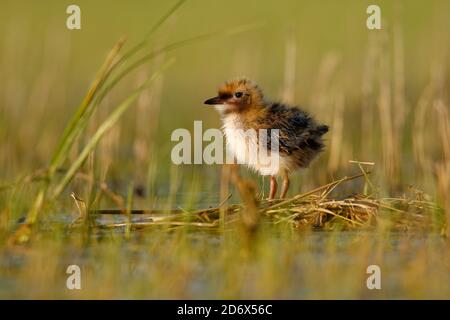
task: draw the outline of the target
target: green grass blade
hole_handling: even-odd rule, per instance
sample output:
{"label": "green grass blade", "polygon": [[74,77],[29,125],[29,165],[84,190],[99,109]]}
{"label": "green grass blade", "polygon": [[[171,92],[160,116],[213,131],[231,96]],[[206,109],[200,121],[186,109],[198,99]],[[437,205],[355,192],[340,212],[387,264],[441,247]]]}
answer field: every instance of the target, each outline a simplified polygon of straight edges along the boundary
{"label": "green grass blade", "polygon": [[103,85],[110,74],[116,58],[125,41],[124,39],[121,39],[113,48],[109,53],[105,61],[97,73],[95,78],[82,102],[70,120],[63,133],[62,138],[52,158],[49,169],[49,174],[50,178],[56,169],[64,160],[68,151],[73,144],[77,136],[75,133],[80,120],[87,110],[96,95]]}
{"label": "green grass blade", "polygon": [[261,27],[261,24],[248,24],[228,29],[224,31],[220,31],[208,33],[171,43],[159,49],[153,51],[145,55],[134,62],[121,71],[120,73],[107,84],[99,95],[98,95],[96,103],[100,103],[109,91],[110,92],[114,88],[116,84],[132,71],[134,70],[143,64],[155,58],[159,55],[196,42],[206,40],[220,35],[229,36],[237,34],[257,28]]}
{"label": "green grass blade", "polygon": [[112,48],[105,61],[97,73],[87,93],[82,102],[70,120],[63,133],[63,135],[52,157],[49,167],[46,181],[39,190],[37,195],[27,215],[26,220],[28,224],[34,224],[40,211],[45,201],[49,185],[52,181],[55,172],[58,166],[64,161],[68,151],[73,144],[80,131],[79,123],[85,113],[99,90],[105,82],[110,73],[111,69],[116,58],[125,41],[123,38]]}
{"label": "green grass blade", "polygon": [[[94,150],[98,143],[107,131],[112,128],[115,124],[138,97],[143,90],[161,74],[162,70],[155,72],[148,80],[130,95],[118,106],[114,110],[105,120],[100,126],[84,148],[73,163],[62,179],[55,188],[51,197],[53,199],[57,198],[68,184],[87,158],[90,153]],[[169,62],[163,65],[162,69],[166,69],[174,60],[170,60]]]}
{"label": "green grass blade", "polygon": [[115,69],[128,60],[143,48],[147,45],[149,38],[160,28],[162,24],[180,8],[187,0],[180,0],[166,12],[153,26],[146,34],[143,40],[139,43],[124,53],[123,57],[119,59],[118,63],[114,66],[114,70]]}
{"label": "green grass blade", "polygon": [[175,5],[168,10],[165,15],[162,16],[153,26],[147,33],[145,37],[147,39],[155,32],[157,31],[162,24],[180,8],[187,0],[179,0]]}
{"label": "green grass blade", "polygon": [[[187,0],[179,0],[160,18],[146,34],[145,39],[124,54],[117,62],[112,64],[124,43],[122,39],[111,51],[102,67],[100,69],[91,87],[79,108],[70,121],[63,135],[62,141],[58,148],[53,158],[50,166],[52,170],[56,169],[59,164],[63,161],[62,157],[66,154],[68,150],[73,143],[80,132],[82,131],[77,125],[80,119],[86,111],[91,103],[93,98],[112,72],[124,62],[125,62],[146,45],[150,36],[159,29],[160,26],[184,4]],[[104,97],[109,90],[106,90],[102,97]],[[92,109],[94,109],[98,106],[97,102]],[[89,113],[92,114],[93,110]]]}

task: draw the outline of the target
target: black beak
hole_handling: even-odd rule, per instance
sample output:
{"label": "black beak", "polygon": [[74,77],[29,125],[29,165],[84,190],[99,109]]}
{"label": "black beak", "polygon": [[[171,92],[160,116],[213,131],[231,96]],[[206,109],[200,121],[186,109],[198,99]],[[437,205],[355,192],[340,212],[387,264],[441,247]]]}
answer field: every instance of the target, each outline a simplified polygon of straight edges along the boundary
{"label": "black beak", "polygon": [[224,104],[224,100],[222,99],[218,96],[216,97],[214,97],[209,99],[204,102],[204,104],[211,105],[217,105]]}

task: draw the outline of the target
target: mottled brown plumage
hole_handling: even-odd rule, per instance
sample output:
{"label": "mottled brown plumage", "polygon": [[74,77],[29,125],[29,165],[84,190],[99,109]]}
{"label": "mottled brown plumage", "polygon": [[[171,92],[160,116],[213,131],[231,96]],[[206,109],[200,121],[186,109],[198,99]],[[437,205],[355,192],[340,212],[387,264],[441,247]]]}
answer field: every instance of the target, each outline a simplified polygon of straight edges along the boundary
{"label": "mottled brown plumage", "polygon": [[[206,100],[205,104],[215,105],[221,114],[228,145],[238,158],[243,148],[241,139],[229,133],[234,129],[253,130],[265,129],[269,130],[278,129],[280,165],[277,170],[269,170],[256,166],[252,166],[262,174],[271,176],[271,189],[269,199],[275,196],[277,187],[276,176],[280,174],[283,178],[283,185],[281,197],[285,197],[289,184],[288,174],[297,169],[307,167],[310,163],[324,148],[324,143],[322,137],[328,130],[328,126],[319,124],[306,112],[294,107],[279,103],[270,102],[265,99],[261,89],[251,80],[244,78],[240,78],[227,82],[219,88],[219,96]],[[268,138],[267,147],[269,153],[273,149]]]}

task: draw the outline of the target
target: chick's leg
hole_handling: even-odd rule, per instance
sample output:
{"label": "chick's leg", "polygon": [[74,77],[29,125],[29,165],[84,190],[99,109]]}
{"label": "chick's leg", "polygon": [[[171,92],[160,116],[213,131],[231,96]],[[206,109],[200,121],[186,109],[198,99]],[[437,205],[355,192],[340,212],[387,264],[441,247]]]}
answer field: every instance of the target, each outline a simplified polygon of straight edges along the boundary
{"label": "chick's leg", "polygon": [[276,177],[272,176],[270,178],[270,187],[269,198],[267,199],[271,200],[274,199],[275,196],[277,191],[277,184]]}
{"label": "chick's leg", "polygon": [[281,198],[285,198],[286,195],[289,188],[290,183],[288,174],[286,172],[283,176],[283,179],[281,193]]}

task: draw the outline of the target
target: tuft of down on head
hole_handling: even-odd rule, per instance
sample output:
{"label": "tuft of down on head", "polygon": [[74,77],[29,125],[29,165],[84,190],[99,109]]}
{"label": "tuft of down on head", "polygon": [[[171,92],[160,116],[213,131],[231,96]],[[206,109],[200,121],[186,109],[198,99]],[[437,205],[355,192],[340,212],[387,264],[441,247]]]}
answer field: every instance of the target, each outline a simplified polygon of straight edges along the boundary
{"label": "tuft of down on head", "polygon": [[227,81],[223,85],[219,87],[218,96],[205,101],[205,104],[213,105],[217,106],[220,111],[226,114],[235,112],[240,113],[253,107],[264,106],[264,97],[262,91],[256,83],[249,79],[244,77],[240,77],[235,79]]}

